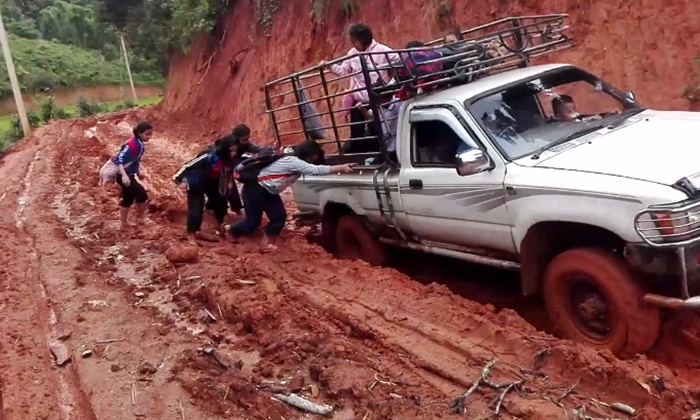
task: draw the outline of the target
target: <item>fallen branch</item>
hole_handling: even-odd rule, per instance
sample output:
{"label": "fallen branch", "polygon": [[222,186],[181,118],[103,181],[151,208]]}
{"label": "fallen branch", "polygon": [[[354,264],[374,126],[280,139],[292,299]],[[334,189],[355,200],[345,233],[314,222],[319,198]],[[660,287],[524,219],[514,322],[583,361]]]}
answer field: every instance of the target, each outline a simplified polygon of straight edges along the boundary
{"label": "fallen branch", "polygon": [[204,308],[204,311],[209,318],[216,323],[217,319],[208,309]]}
{"label": "fallen branch", "polygon": [[450,402],[450,406],[455,414],[466,414],[466,399],[474,392],[475,392],[482,383],[485,377],[489,374],[491,369],[495,365],[496,361],[495,359],[487,363],[482,369],[479,377],[473,382],[472,386]]}
{"label": "fallen branch", "polygon": [[368,387],[368,391],[372,394],[372,391],[375,386],[379,384],[390,386],[396,386],[395,382],[389,381],[385,381],[380,379],[377,373],[375,373],[374,378],[374,382]]}
{"label": "fallen branch", "polygon": [[617,402],[609,403],[610,404],[594,399],[590,399],[594,404],[605,407],[614,411],[620,412],[630,416],[635,416],[636,410],[630,406],[622,403]]}
{"label": "fallen branch", "polygon": [[181,417],[181,420],[185,420],[186,418],[185,411],[181,400],[179,398],[178,400],[178,404]]}
{"label": "fallen branch", "polygon": [[120,338],[118,339],[114,339],[100,340],[96,340],[95,343],[98,344],[107,344],[124,341],[126,339],[124,338]]}
{"label": "fallen branch", "polygon": [[555,400],[555,403],[559,405],[563,399],[570,395],[579,384],[581,380],[580,377],[575,383],[565,390],[565,392]]}
{"label": "fallen branch", "polygon": [[489,380],[488,375],[496,362],[495,358],[486,364],[482,369],[479,376],[469,388],[450,402],[450,407],[455,414],[466,414],[467,410],[466,399],[472,394],[482,385],[484,385],[495,390],[502,390],[498,398],[491,403],[489,407],[496,403],[493,415],[488,417],[496,417],[500,414],[505,398],[509,392],[520,387],[527,379],[522,379],[509,383],[497,384]]}
{"label": "fallen branch", "polygon": [[131,397],[132,405],[136,405],[138,392],[136,388],[136,383],[132,383],[131,393]]}
{"label": "fallen branch", "polygon": [[501,408],[504,400],[507,394],[513,389],[521,385],[525,381],[523,380],[508,384],[503,390],[497,400],[496,405],[494,412],[494,417],[497,417],[500,413]]}
{"label": "fallen branch", "polygon": [[318,404],[310,401],[295,394],[283,395],[285,394],[274,394],[273,399],[283,402],[297,408],[305,411],[309,413],[326,416],[333,412],[333,407],[323,404]]}

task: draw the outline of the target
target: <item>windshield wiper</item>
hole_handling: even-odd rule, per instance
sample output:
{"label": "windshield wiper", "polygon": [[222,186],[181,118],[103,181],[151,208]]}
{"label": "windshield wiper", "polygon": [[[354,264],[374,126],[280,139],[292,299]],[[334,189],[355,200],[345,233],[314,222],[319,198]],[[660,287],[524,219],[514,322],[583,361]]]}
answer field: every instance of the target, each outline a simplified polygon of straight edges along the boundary
{"label": "windshield wiper", "polygon": [[540,148],[532,155],[531,159],[535,160],[539,159],[541,154],[546,151],[552,148],[565,143],[576,138],[589,134],[602,128],[608,124],[596,124],[596,125],[585,128],[572,133],[558,140],[553,141],[546,145]]}
{"label": "windshield wiper", "polygon": [[619,114],[617,119],[606,127],[610,129],[614,129],[619,127],[625,123],[627,119],[644,111],[645,111],[645,108],[631,108],[624,110]]}

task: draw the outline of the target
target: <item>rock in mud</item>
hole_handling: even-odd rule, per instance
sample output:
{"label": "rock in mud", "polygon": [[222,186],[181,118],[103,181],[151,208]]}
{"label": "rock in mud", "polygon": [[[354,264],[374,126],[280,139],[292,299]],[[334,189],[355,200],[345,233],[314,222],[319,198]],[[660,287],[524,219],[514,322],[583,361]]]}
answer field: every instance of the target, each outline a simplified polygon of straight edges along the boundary
{"label": "rock in mud", "polygon": [[175,245],[166,250],[165,255],[168,261],[175,263],[194,263],[198,261],[198,250],[196,247],[188,245]]}
{"label": "rock in mud", "polygon": [[148,362],[143,362],[138,368],[138,372],[143,375],[151,375],[156,373],[158,369],[157,368],[157,367],[152,364]]}
{"label": "rock in mud", "polygon": [[113,372],[117,372],[121,370],[121,365],[120,367],[119,363],[112,363],[110,367],[110,370]]}
{"label": "rock in mud", "polygon": [[69,352],[67,348],[63,343],[56,341],[49,344],[49,348],[55,359],[57,365],[62,366],[68,362],[71,358]]}
{"label": "rock in mud", "polygon": [[104,358],[110,361],[114,361],[118,358],[120,351],[115,348],[111,346],[108,346],[104,351]]}

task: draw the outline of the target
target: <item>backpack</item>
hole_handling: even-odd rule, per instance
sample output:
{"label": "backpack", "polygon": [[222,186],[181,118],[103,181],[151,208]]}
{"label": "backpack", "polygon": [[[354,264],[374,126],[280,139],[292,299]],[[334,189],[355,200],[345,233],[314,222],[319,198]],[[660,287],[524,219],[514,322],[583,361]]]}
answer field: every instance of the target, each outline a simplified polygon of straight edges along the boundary
{"label": "backpack", "polygon": [[[432,75],[440,72],[443,70],[443,66],[442,62],[436,62],[425,64],[421,64],[429,61],[438,59],[442,57],[442,55],[438,50],[425,50],[401,54],[404,65],[397,70],[399,80],[403,81],[411,79],[413,77],[423,77]],[[441,75],[437,75],[438,78],[445,77]]]}
{"label": "backpack", "polygon": [[234,174],[234,179],[239,182],[245,184],[258,182],[259,175],[262,170],[281,158],[292,155],[287,153],[275,153],[269,149],[242,161],[235,169]]}

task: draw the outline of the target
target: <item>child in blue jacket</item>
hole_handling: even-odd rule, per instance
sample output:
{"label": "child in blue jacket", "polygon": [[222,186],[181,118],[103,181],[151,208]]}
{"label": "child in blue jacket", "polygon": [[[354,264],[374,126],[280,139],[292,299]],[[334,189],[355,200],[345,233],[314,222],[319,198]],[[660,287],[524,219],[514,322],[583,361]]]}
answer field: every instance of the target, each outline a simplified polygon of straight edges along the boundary
{"label": "child in blue jacket", "polygon": [[120,216],[121,226],[122,230],[128,227],[128,215],[129,209],[135,202],[137,207],[138,220],[140,224],[146,224],[146,204],[148,197],[146,190],[139,182],[137,177],[143,179],[145,175],[141,172],[140,164],[145,148],[144,144],[151,139],[153,127],[148,121],[142,121],[137,124],[133,130],[133,137],[125,142],[121,147],[119,152],[112,160],[118,168],[118,173],[116,179],[117,184],[121,187]]}
{"label": "child in blue jacket", "polygon": [[173,177],[174,184],[179,185],[184,181],[187,189],[187,203],[188,207],[187,232],[192,239],[201,239],[210,241],[214,239],[200,232],[205,208],[205,198],[209,204],[219,225],[224,224],[224,219],[228,212],[228,204],[226,200],[228,187],[233,173],[233,157],[237,154],[238,141],[234,136],[230,135],[219,139],[214,143],[214,147],[184,164]]}

